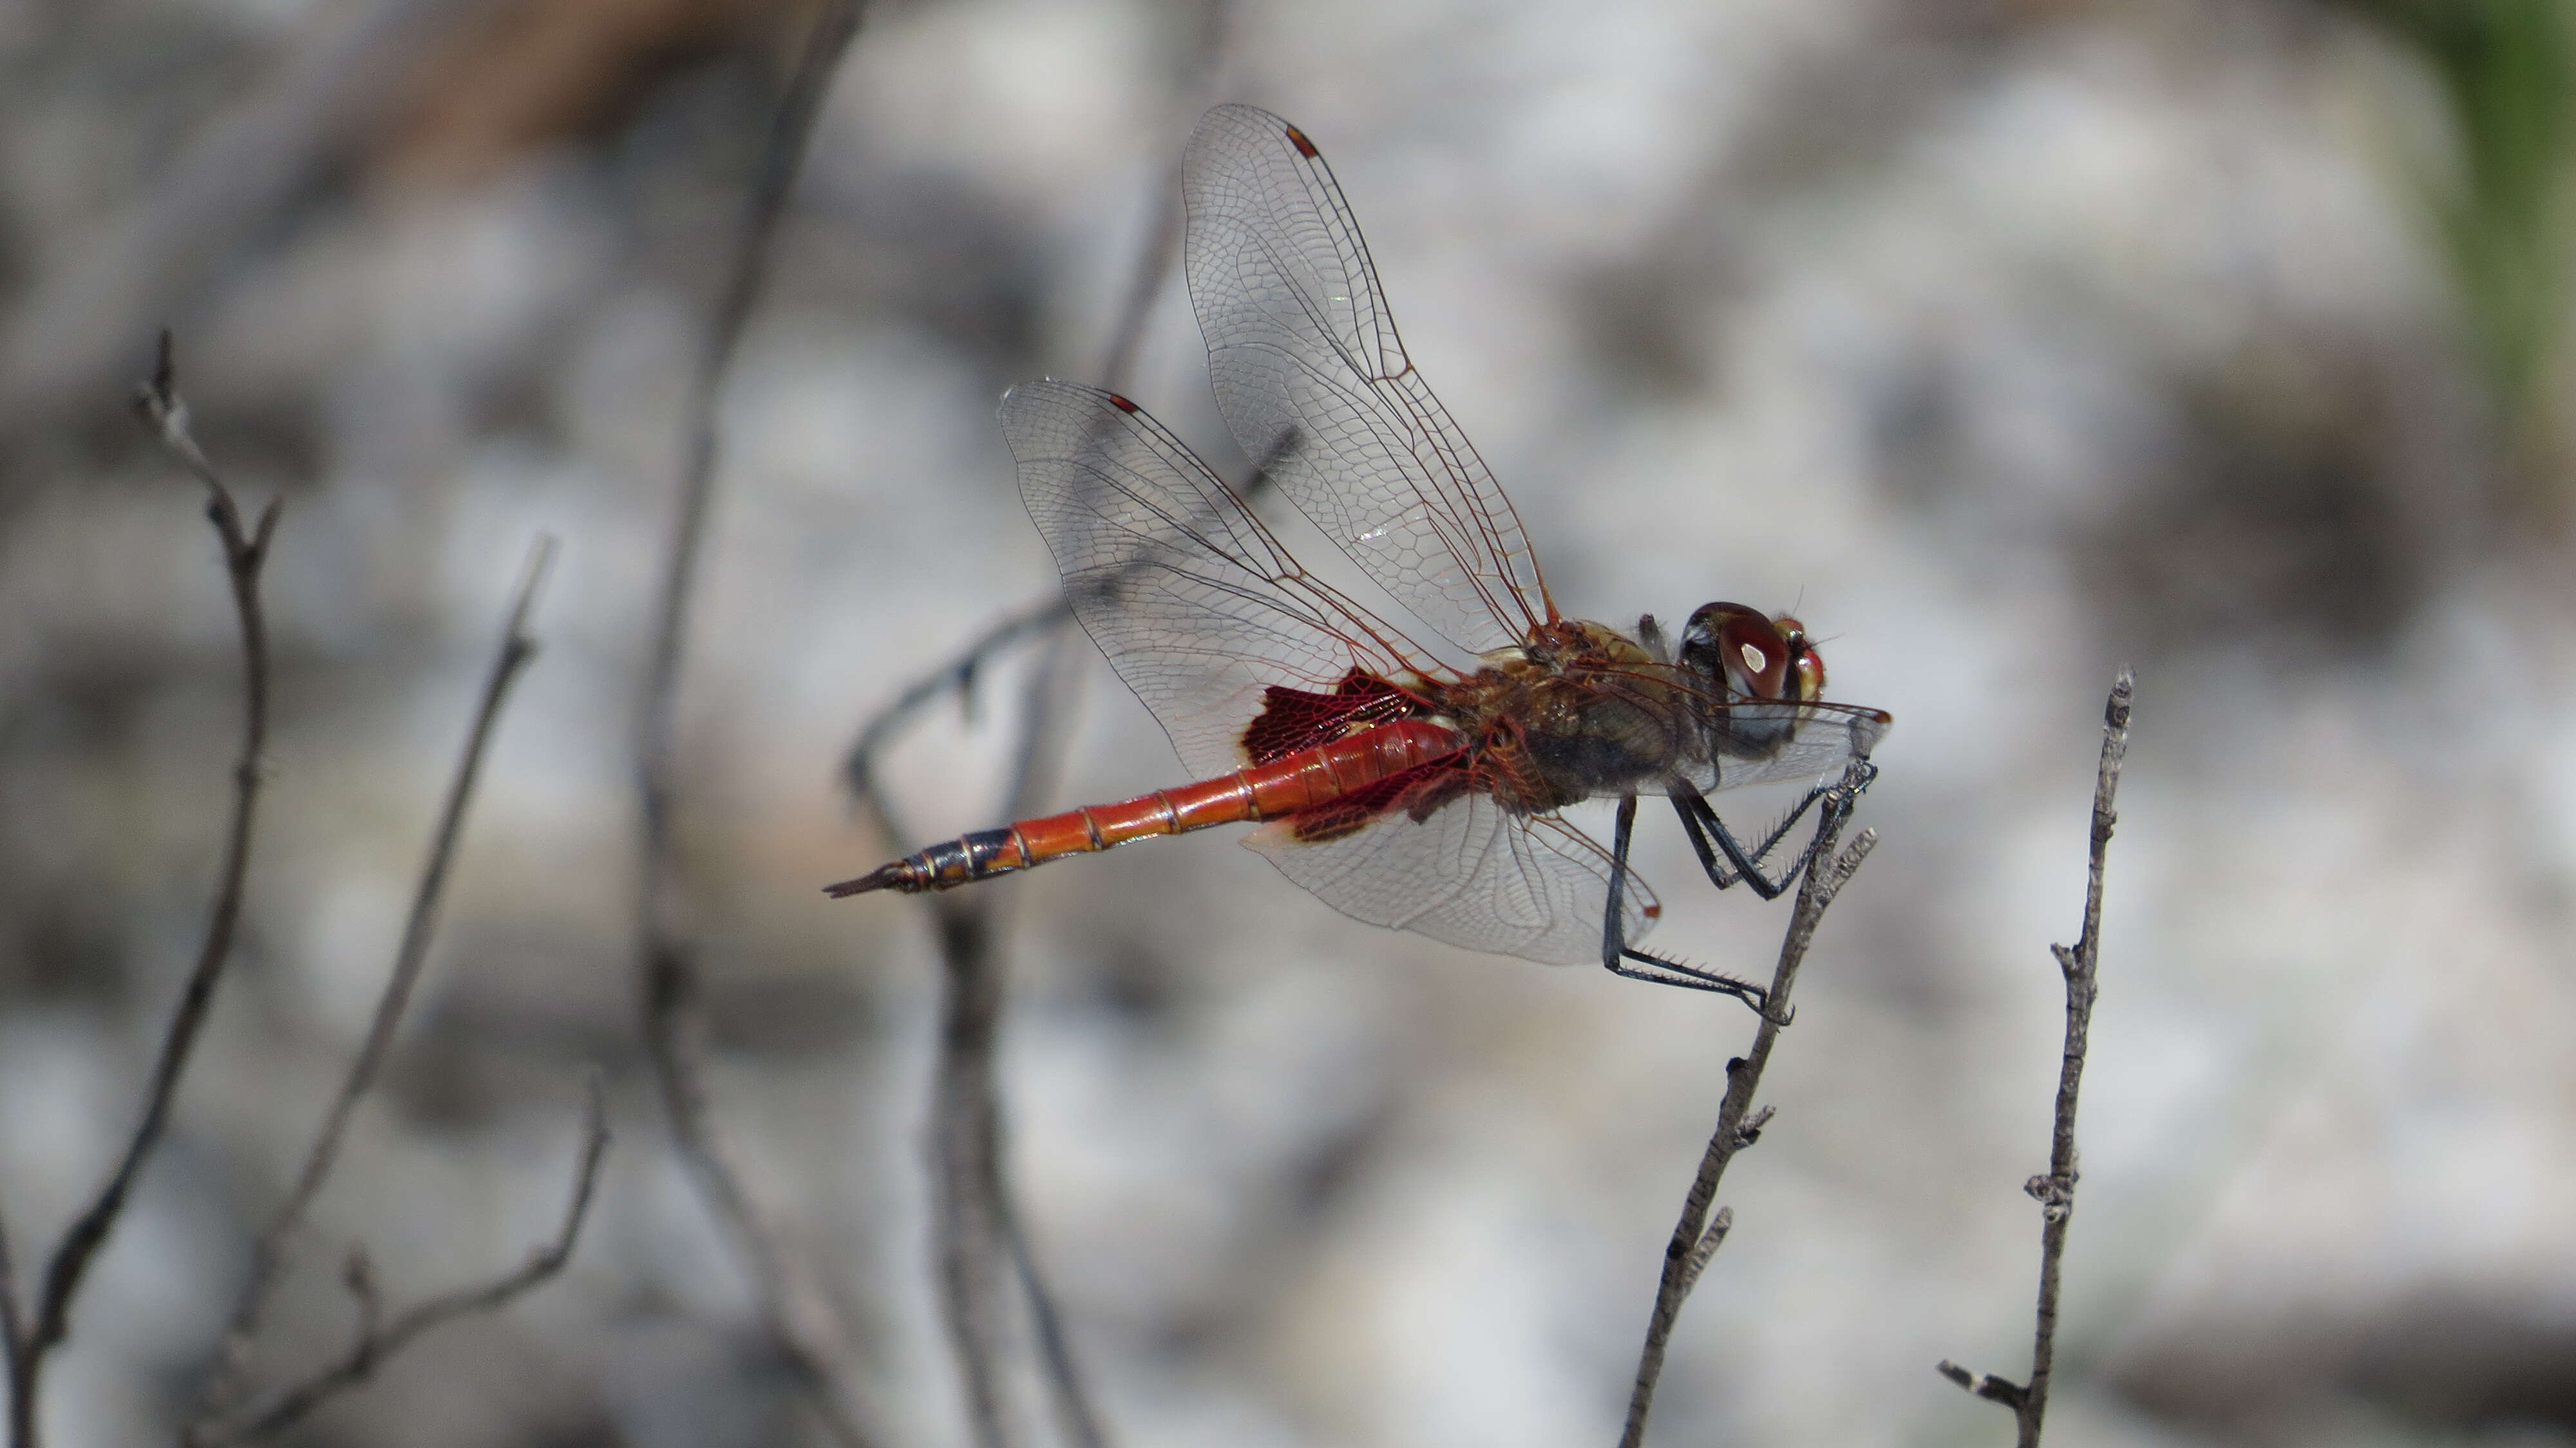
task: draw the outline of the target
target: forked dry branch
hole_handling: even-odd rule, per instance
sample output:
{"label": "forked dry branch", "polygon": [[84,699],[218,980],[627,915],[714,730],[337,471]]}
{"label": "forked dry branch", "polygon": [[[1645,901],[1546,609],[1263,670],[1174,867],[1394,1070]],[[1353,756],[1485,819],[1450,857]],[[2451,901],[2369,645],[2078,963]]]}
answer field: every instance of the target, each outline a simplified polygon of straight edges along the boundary
{"label": "forked dry branch", "polygon": [[1641,1446],[1670,1338],[1681,1309],[1734,1223],[1730,1208],[1710,1213],[1723,1175],[1736,1153],[1755,1143],[1774,1110],[1752,1104],[1780,1032],[1790,1021],[1794,983],[1823,915],[1875,845],[1876,832],[1865,830],[1837,854],[1840,837],[1858,796],[1876,775],[1867,759],[1855,761],[1822,801],[1808,866],[1784,938],[1752,1046],[1745,1056],[1728,1062],[1728,1085],[1718,1117],[1667,1247],[1620,1442],[1622,1448]]}
{"label": "forked dry branch", "polygon": [[[41,1440],[37,1414],[45,1355],[68,1337],[71,1309],[87,1269],[117,1224],[135,1181],[163,1140],[171,1104],[226,962],[240,917],[267,724],[269,653],[257,586],[279,513],[273,500],[246,534],[235,498],[192,435],[187,407],[177,392],[171,338],[163,333],[154,375],[137,391],[137,407],[165,449],[205,486],[241,623],[248,688],[243,749],[236,763],[234,804],[214,916],[155,1063],[143,1117],[108,1182],[68,1230],[50,1260],[32,1321],[20,1316],[4,1244],[0,1242],[0,1343],[7,1350],[11,1448],[33,1448]],[[427,955],[428,942],[481,766],[509,686],[535,651],[525,626],[553,548],[549,539],[534,548],[447,796],[401,946],[374,1024],[310,1149],[296,1187],[263,1238],[225,1350],[237,1362],[284,1260],[285,1247],[329,1175],[355,1102],[373,1085]],[[351,1284],[362,1304],[359,1340],[347,1361],[288,1391],[267,1408],[226,1420],[227,1402],[211,1396],[183,1437],[188,1443],[225,1442],[273,1432],[370,1376],[375,1367],[435,1325],[502,1306],[555,1274],[568,1259],[589,1205],[607,1135],[604,1106],[593,1084],[588,1136],[572,1206],[560,1235],[521,1268],[487,1285],[437,1298],[384,1324],[374,1308],[370,1273],[352,1273]]]}
{"label": "forked dry branch", "polygon": [[2090,1018],[2098,991],[2099,932],[2107,847],[2116,823],[2116,795],[2127,748],[2135,672],[2123,669],[2109,694],[2091,818],[2088,885],[2081,932],[2075,946],[2051,945],[2064,982],[2066,1025],[2054,1116],[2049,1172],[2029,1178],[2023,1190],[2043,1205],[2043,1228],[2031,1371],[2026,1383],[2015,1383],[1990,1372],[1982,1377],[1946,1358],[1936,1369],[1962,1388],[2009,1408],[2016,1421],[2017,1448],[2038,1448],[2052,1378],[2062,1262],[2079,1174],[2075,1135],[2078,1096],[2088,1048]]}
{"label": "forked dry branch", "polygon": [[269,1436],[290,1427],[328,1401],[367,1382],[379,1367],[432,1329],[463,1318],[499,1310],[559,1274],[569,1260],[594,1199],[600,1166],[611,1138],[602,1085],[595,1071],[588,1080],[584,1144],[562,1225],[553,1238],[532,1248],[524,1264],[486,1283],[437,1295],[385,1321],[369,1261],[362,1249],[353,1250],[343,1278],[359,1308],[358,1327],[344,1356],[229,1426],[196,1425],[185,1441],[208,1448]]}
{"label": "forked dry branch", "polygon": [[163,332],[154,375],[136,392],[135,405],[164,448],[206,487],[207,513],[220,541],[241,634],[246,681],[243,740],[233,771],[234,795],[213,911],[198,954],[157,1054],[140,1119],[108,1180],[67,1230],[48,1262],[32,1317],[21,1317],[0,1244],[0,1326],[8,1360],[11,1448],[34,1448],[38,1441],[37,1407],[44,1361],[69,1333],[71,1310],[87,1270],[121,1216],[135,1181],[162,1140],[173,1099],[226,966],[241,913],[263,770],[268,714],[270,658],[259,583],[281,507],[273,498],[246,532],[235,497],[190,434],[187,408],[176,392],[171,338]]}
{"label": "forked dry branch", "polygon": [[843,1448],[863,1448],[875,1440],[844,1380],[845,1327],[817,1272],[799,1260],[762,1212],[713,1126],[704,1079],[705,1024],[695,947],[677,906],[682,881],[673,846],[676,789],[672,722],[719,448],[717,416],[720,388],[766,280],[772,240],[783,217],[827,90],[861,21],[860,0],[823,0],[772,119],[745,201],[722,287],[697,357],[684,425],[677,505],[661,572],[637,720],[636,773],[642,816],[637,895],[642,1032],[676,1150],[748,1268],[771,1348],[800,1381],[825,1428]]}
{"label": "forked dry branch", "polygon": [[[967,892],[929,900],[943,967],[942,1008],[931,1092],[935,1255],[943,1316],[959,1365],[969,1424],[978,1448],[1010,1448],[1020,1436],[1009,1410],[1003,1280],[1014,1276],[1026,1299],[1039,1360],[1061,1436],[1076,1448],[1100,1448],[1105,1436],[1011,1187],[1004,1160],[1004,1121],[996,1078],[996,1042],[1006,1000],[996,893]],[[1067,730],[1061,726],[1085,643],[1073,632],[1071,607],[1060,597],[1008,616],[967,645],[956,659],[912,684],[862,726],[843,767],[846,786],[889,842],[913,839],[880,779],[880,757],[925,709],[953,693],[971,705],[978,680],[992,659],[1026,644],[1039,649],[1020,707],[1005,818],[1033,815],[1047,796]],[[1127,386],[1152,308],[1171,270],[1181,223],[1178,163],[1159,180],[1146,245],[1138,258],[1098,375],[1113,390]],[[1231,11],[1226,0],[1209,0],[1203,10],[1189,99],[1198,103],[1222,63]]]}
{"label": "forked dry branch", "polygon": [[239,1294],[212,1374],[187,1437],[204,1442],[237,1407],[248,1385],[242,1380],[264,1311],[284,1271],[296,1236],[332,1171],[356,1105],[373,1086],[390,1051],[423,968],[464,825],[499,716],[512,686],[538,649],[527,624],[556,550],[553,538],[542,536],[533,544],[445,798],[399,944],[367,1034],[313,1138],[291,1191],[254,1244],[251,1270]]}

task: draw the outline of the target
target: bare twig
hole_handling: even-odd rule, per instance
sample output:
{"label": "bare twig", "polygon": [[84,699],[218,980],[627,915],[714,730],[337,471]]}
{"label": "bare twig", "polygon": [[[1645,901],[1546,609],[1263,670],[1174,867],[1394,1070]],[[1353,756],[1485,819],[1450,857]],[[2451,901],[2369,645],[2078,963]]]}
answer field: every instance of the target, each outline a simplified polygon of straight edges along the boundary
{"label": "bare twig", "polygon": [[[1016,1439],[1003,1382],[1003,1272],[1015,1268],[1031,1302],[1061,1421],[1073,1442],[1091,1448],[1101,1442],[1097,1423],[1075,1372],[1054,1304],[1030,1255],[1002,1171],[1002,1124],[994,1067],[1004,992],[993,899],[971,893],[932,897],[931,904],[943,965],[941,1025],[933,1080],[929,1138],[933,1172],[935,1253],[943,1315],[959,1367],[970,1426],[979,1448],[1002,1448]],[[1052,726],[1062,655],[1052,650],[1038,665],[1025,692],[1007,816],[1027,814],[1048,784],[1062,732]],[[890,839],[910,838],[896,806],[880,786],[865,745],[892,737],[891,721],[906,704],[901,699],[862,731],[862,748],[854,750],[845,775],[881,831]],[[940,680],[972,677],[978,654],[938,675]],[[933,697],[936,689],[915,688],[904,699]],[[1007,625],[986,635],[987,643],[1007,632]]]}
{"label": "bare twig", "polygon": [[533,1248],[522,1266],[487,1283],[431,1298],[377,1325],[382,1313],[372,1274],[363,1254],[354,1255],[345,1278],[359,1309],[359,1326],[350,1349],[339,1361],[279,1396],[273,1403],[228,1430],[199,1441],[220,1445],[271,1435],[289,1427],[332,1398],[366,1382],[379,1366],[426,1332],[460,1318],[498,1310],[557,1275],[569,1261],[594,1198],[600,1166],[610,1140],[603,1088],[595,1072],[588,1083],[585,1141],[562,1227],[554,1238]]}
{"label": "bare twig", "polygon": [[1684,1303],[1732,1224],[1731,1212],[1721,1211],[1713,1223],[1710,1216],[1719,1183],[1734,1155],[1753,1143],[1770,1117],[1769,1107],[1755,1112],[1752,1103],[1776,1040],[1790,1017],[1790,993],[1823,913],[1875,845],[1875,832],[1865,830],[1840,854],[1834,852],[1857,795],[1874,778],[1875,769],[1866,760],[1856,762],[1824,802],[1813,849],[1815,858],[1799,891],[1754,1041],[1746,1056],[1729,1061],[1727,1088],[1718,1118],[1669,1243],[1632,1391],[1620,1448],[1640,1448],[1672,1330]]}
{"label": "bare twig", "polygon": [[[954,693],[973,717],[981,679],[997,659],[1028,642],[1057,640],[1074,618],[1070,605],[1060,594],[1003,617],[961,647],[949,661],[915,679],[864,723],[845,756],[842,771],[844,788],[867,808],[890,841],[905,842],[912,838],[892,814],[873,774],[880,760],[929,707]],[[1232,491],[1250,500],[1266,484],[1268,460],[1252,469]]]}
{"label": "bare twig", "polygon": [[14,1395],[19,1389],[19,1365],[24,1354],[24,1325],[20,1313],[5,1219],[0,1219],[0,1378],[9,1384]]}
{"label": "bare twig", "polygon": [[1001,1164],[1000,1108],[993,1072],[1004,988],[996,944],[997,916],[980,901],[941,899],[933,903],[944,968],[940,1046],[934,1074],[930,1127],[934,1174],[935,1242],[943,1311],[958,1360],[974,1439],[980,1448],[1006,1448],[1013,1440],[1002,1378],[1002,1278],[1009,1212]]}
{"label": "bare twig", "polygon": [[[943,1316],[959,1368],[971,1431],[979,1448],[1002,1448],[1015,1440],[1003,1384],[1003,1271],[1013,1269],[1028,1296],[1060,1422],[1078,1448],[1098,1448],[1098,1423],[1075,1370],[1057,1310],[1022,1231],[1002,1167],[1002,1125],[993,1067],[1004,996],[993,895],[966,892],[929,899],[943,965],[943,994],[929,1127],[934,1203],[934,1246]],[[844,764],[844,782],[886,839],[909,840],[911,832],[878,778],[876,758],[924,707],[952,689],[971,701],[976,680],[990,657],[1031,638],[1050,639],[1023,692],[1006,817],[1026,815],[1050,787],[1065,732],[1054,722],[1071,676],[1063,628],[1071,613],[1060,601],[1006,618],[972,643],[959,659],[913,684],[864,725]]]}
{"label": "bare twig", "polygon": [[[972,893],[930,900],[943,962],[943,1005],[931,1111],[935,1244],[943,1311],[958,1360],[969,1422],[979,1448],[1006,1448],[1016,1439],[1004,1386],[1002,1273],[1005,1259],[1026,1293],[1040,1359],[1063,1436],[1078,1448],[1098,1448],[1105,1440],[1003,1169],[1003,1122],[994,1076],[996,1039],[1005,1001],[996,895]],[[1044,642],[1023,706],[1005,818],[1030,814],[1048,792],[1066,732],[1060,722],[1078,661],[1067,602],[1058,597],[1006,617],[967,645],[953,661],[912,684],[863,726],[845,761],[844,780],[890,842],[912,838],[875,775],[877,759],[926,707],[954,691],[972,708],[979,673],[996,656],[1032,639]],[[1181,225],[1178,163],[1159,176],[1146,247],[1138,257],[1101,367],[1101,384],[1115,391],[1128,386],[1152,307],[1171,268]],[[1208,0],[1193,61],[1192,110],[1219,64],[1229,26],[1227,0]],[[1257,470],[1244,491],[1263,480]]]}
{"label": "bare twig", "polygon": [[2027,1181],[2023,1190],[2043,1205],[2043,1229],[2031,1375],[2024,1385],[1988,1373],[1982,1378],[1945,1359],[1936,1370],[1969,1391],[2010,1408],[2016,1417],[2017,1448],[2038,1448],[2052,1375],[2062,1261],[2079,1174],[2075,1135],[2079,1088],[2088,1049],[2090,1017],[2097,997],[2099,933],[2107,848],[2116,824],[2115,801],[2127,747],[2135,680],[2133,671],[2123,669],[2108,696],[2091,818],[2088,884],[2081,931],[2076,946],[2051,945],[2065,985],[2066,1024],[2054,1116],[2050,1170]]}
{"label": "bare twig", "polygon": [[[1028,1303],[1039,1355],[1060,1431],[1073,1448],[1103,1448],[1104,1434],[1073,1354],[1071,1341],[1017,1205],[1003,1159],[997,1090],[992,1088],[993,1068],[988,1051],[984,1069],[988,1093],[995,1097],[994,1142],[988,1182],[992,1214]],[[1052,794],[1063,763],[1068,730],[1058,722],[1072,711],[1089,641],[1071,630],[1059,630],[1047,643],[1028,680],[1022,708],[1023,726],[1008,799],[1013,818],[1032,813]],[[999,897],[981,903],[990,909]]]}
{"label": "bare twig", "polygon": [[[972,709],[981,674],[994,658],[1033,638],[1052,637],[1073,619],[1069,605],[1060,595],[1003,618],[965,646],[952,661],[914,681],[864,724],[845,758],[842,782],[853,798],[876,805],[882,800],[871,773],[877,762],[923,709],[954,692]],[[877,815],[879,825],[891,827],[892,820],[881,808]]]}
{"label": "bare twig", "polygon": [[664,563],[639,710],[636,766],[642,818],[638,895],[643,1035],[679,1155],[750,1270],[771,1347],[802,1382],[830,1434],[847,1448],[869,1443],[836,1371],[843,1354],[831,1303],[756,1208],[739,1172],[716,1138],[709,1112],[703,1070],[704,1020],[696,962],[675,907],[673,713],[718,453],[717,394],[766,279],[770,251],[828,86],[860,22],[861,0],[824,0],[773,119],[746,201],[723,291],[711,316],[687,407],[678,503]]}
{"label": "bare twig", "polygon": [[346,1259],[342,1276],[343,1284],[351,1294],[356,1310],[353,1338],[353,1355],[373,1362],[372,1347],[382,1322],[383,1302],[370,1257],[362,1244],[352,1246]]}
{"label": "bare twig", "polygon": [[1047,1370],[1060,1433],[1073,1448],[1102,1448],[1106,1438],[1072,1353],[1071,1342],[1051,1292],[1035,1258],[1024,1224],[1006,1180],[998,1199],[1003,1219],[1001,1223],[1014,1266],[1028,1295],[1041,1361]]}
{"label": "bare twig", "polygon": [[246,680],[244,739],[233,770],[234,800],[212,918],[153,1067],[142,1115],[113,1173],[68,1229],[48,1262],[33,1317],[12,1334],[10,1434],[11,1448],[35,1448],[37,1391],[45,1358],[69,1333],[71,1307],[88,1267],[113,1230],[140,1172],[164,1135],[172,1102],[224,969],[242,909],[267,725],[270,657],[258,583],[279,514],[279,501],[272,499],[246,534],[234,496],[190,435],[187,408],[176,392],[171,339],[163,332],[154,375],[136,392],[136,406],[161,442],[208,490],[208,514],[221,543],[242,637]]}
{"label": "bare twig", "polygon": [[356,1104],[372,1087],[389,1052],[426,959],[436,919],[481,768],[508,691],[538,648],[526,627],[555,550],[554,539],[541,535],[533,544],[448,789],[400,942],[368,1033],[314,1137],[292,1190],[254,1245],[252,1269],[238,1297],[215,1375],[201,1409],[201,1423],[229,1411],[262,1314],[282,1271],[292,1241],[333,1168]]}
{"label": "bare twig", "polygon": [[[1166,283],[1183,224],[1181,162],[1177,152],[1174,160],[1160,175],[1151,213],[1146,247],[1139,253],[1096,384],[1117,393],[1127,390],[1154,302]],[[1229,0],[1206,0],[1201,12],[1198,36],[1188,68],[1190,79],[1184,113],[1193,118],[1210,104],[1232,28],[1233,7]]]}
{"label": "bare twig", "polygon": [[1695,1289],[1698,1279],[1723,1243],[1733,1224],[1732,1207],[1720,1207],[1687,1258],[1685,1275],[1679,1289],[1685,1298]]}

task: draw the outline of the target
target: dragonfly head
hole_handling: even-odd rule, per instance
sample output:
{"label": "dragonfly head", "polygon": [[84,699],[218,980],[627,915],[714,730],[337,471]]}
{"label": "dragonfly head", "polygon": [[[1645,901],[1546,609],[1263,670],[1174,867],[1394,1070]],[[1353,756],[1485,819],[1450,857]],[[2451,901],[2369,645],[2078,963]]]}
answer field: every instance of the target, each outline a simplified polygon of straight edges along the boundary
{"label": "dragonfly head", "polygon": [[1826,678],[1823,663],[1801,622],[1785,614],[1775,619],[1743,604],[1716,602],[1702,606],[1691,617],[1679,650],[1679,664],[1709,680],[1725,684],[1726,697],[1801,703],[1820,698]]}

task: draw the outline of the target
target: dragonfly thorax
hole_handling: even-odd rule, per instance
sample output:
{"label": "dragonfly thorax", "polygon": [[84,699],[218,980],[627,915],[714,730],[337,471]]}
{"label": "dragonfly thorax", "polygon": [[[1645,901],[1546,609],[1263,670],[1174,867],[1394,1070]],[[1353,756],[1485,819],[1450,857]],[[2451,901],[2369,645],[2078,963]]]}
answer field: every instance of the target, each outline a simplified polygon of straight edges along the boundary
{"label": "dragonfly thorax", "polygon": [[1582,800],[1630,793],[1689,770],[1690,757],[1702,747],[1702,729],[1694,722],[1697,687],[1678,667],[1657,660],[1644,644],[1604,625],[1577,620],[1557,620],[1541,626],[1525,644],[1484,655],[1484,668],[1450,688],[1442,709],[1472,743],[1474,772],[1508,808],[1541,814]]}

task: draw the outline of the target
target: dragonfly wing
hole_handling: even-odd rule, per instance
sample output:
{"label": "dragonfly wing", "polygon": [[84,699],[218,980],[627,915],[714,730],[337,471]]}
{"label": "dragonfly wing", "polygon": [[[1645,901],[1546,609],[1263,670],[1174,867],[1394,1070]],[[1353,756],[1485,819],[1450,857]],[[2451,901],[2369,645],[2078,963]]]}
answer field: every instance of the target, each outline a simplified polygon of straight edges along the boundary
{"label": "dragonfly wing", "polygon": [[1723,753],[1713,764],[1694,772],[1692,782],[1705,791],[1788,780],[1813,779],[1841,773],[1853,760],[1867,758],[1892,725],[1892,717],[1884,711],[1867,707],[1820,703],[1798,704],[1737,701],[1724,707],[1737,735],[1748,740],[1777,732],[1783,724],[1794,723],[1794,731],[1781,743],[1757,752],[1747,743],[1739,753]]}
{"label": "dragonfly wing", "polygon": [[[1417,821],[1400,809],[1349,835],[1315,844],[1296,840],[1286,821],[1266,825],[1245,840],[1290,879],[1347,915],[1370,924],[1410,930],[1456,946],[1555,964],[1598,962],[1611,861],[1598,844],[1558,819],[1513,816],[1485,794],[1467,794]],[[1631,872],[1622,911],[1629,940],[1649,929],[1657,911],[1652,892]]]}
{"label": "dragonfly wing", "polygon": [[1415,371],[1401,342],[1355,219],[1328,167],[1303,134],[1278,117],[1246,105],[1210,110],[1191,138],[1183,164],[1187,282],[1208,349],[1215,396],[1234,436],[1301,511],[1425,623],[1471,653],[1515,643],[1553,615],[1532,550],[1509,501],[1469,442]]}
{"label": "dragonfly wing", "polygon": [[1327,691],[1355,667],[1393,680],[1406,676],[1421,650],[1382,621],[1304,573],[1267,529],[1182,442],[1127,400],[1098,389],[1052,380],[1014,387],[1001,402],[1000,418],[1029,512],[1056,558],[1070,607],[1122,678],[1162,723],[1188,768],[1205,777],[1241,767],[1240,733],[1262,708],[1262,689],[1274,683]]}

